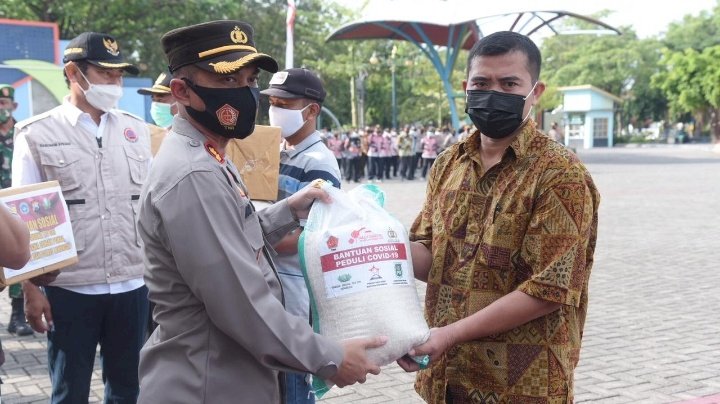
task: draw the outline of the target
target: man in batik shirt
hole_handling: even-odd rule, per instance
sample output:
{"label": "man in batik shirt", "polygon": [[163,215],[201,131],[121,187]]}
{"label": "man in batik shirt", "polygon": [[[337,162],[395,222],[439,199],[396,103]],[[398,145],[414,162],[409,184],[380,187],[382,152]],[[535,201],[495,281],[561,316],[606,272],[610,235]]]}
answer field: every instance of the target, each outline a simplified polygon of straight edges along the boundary
{"label": "man in batik shirt", "polygon": [[[429,341],[411,351],[411,355],[430,354],[430,368],[419,372],[415,388],[429,403],[568,403],[573,401],[573,373],[578,361],[588,299],[588,282],[595,249],[599,195],[589,174],[576,156],[538,130],[529,115],[546,87],[539,79],[541,58],[538,48],[525,36],[511,32],[499,32],[481,39],[469,53],[467,81],[462,84],[467,92],[467,112],[478,130],[440,155],[431,170],[425,205],[410,230],[416,278],[427,281],[426,318],[433,329]],[[401,358],[400,365],[407,370],[418,370],[414,362]]]}

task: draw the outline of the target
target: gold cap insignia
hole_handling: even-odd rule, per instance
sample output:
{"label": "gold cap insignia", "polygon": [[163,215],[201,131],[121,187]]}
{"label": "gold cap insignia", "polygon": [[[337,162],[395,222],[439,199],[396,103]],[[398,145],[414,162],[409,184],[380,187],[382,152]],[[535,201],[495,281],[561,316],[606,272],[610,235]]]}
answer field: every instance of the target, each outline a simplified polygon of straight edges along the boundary
{"label": "gold cap insignia", "polygon": [[67,55],[75,53],[81,53],[83,52],[83,48],[69,48],[64,51],[64,55],[68,56]]}
{"label": "gold cap insignia", "polygon": [[156,85],[160,85],[165,80],[166,76],[166,74],[165,73],[161,73],[158,77],[154,84]]}
{"label": "gold cap insignia", "polygon": [[119,50],[117,42],[111,38],[103,38],[103,43],[105,47],[107,50],[107,52],[113,56],[118,56],[119,54]]}
{"label": "gold cap insignia", "polygon": [[248,39],[247,34],[243,31],[237,26],[235,26],[235,28],[231,31],[230,36],[231,39],[233,43],[238,43],[242,44],[247,43]]}

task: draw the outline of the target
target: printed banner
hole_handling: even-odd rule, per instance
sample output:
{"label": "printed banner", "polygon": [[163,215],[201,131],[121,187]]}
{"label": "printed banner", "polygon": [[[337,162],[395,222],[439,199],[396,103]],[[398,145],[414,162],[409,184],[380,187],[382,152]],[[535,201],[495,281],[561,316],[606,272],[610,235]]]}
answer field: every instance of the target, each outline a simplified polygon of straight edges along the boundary
{"label": "printed banner", "polygon": [[30,233],[30,246],[32,258],[22,269],[18,270],[3,268],[1,283],[5,285],[13,284],[29,278],[73,264],[77,262],[77,255],[74,238],[68,211],[57,180],[20,187],[16,187],[0,190],[0,202],[5,203],[13,213],[17,213],[27,225]]}
{"label": "printed banner", "polygon": [[346,226],[334,229],[333,234],[326,233],[323,237],[326,241],[320,250],[320,259],[325,282],[326,294],[327,298],[334,298],[378,287],[405,286],[410,285],[408,256],[406,244],[399,240],[397,231],[391,227],[369,227],[353,228]]}

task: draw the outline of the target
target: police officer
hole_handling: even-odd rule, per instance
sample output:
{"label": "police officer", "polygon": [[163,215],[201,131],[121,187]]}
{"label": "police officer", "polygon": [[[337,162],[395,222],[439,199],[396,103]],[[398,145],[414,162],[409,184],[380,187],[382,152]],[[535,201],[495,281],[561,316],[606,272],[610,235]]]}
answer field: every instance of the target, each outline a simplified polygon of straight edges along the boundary
{"label": "police officer", "polygon": [[143,266],[136,222],[138,198],[149,169],[150,145],[147,125],[142,119],[114,108],[122,94],[122,77],[125,71],[137,75],[138,69],[124,60],[118,42],[108,34],[85,32],[71,40],[64,52],[64,73],[71,92],[58,107],[17,124],[13,168],[13,185],[24,185],[50,180],[58,180],[68,205],[79,262],[62,270],[57,279],[42,291],[32,282],[23,282],[28,321],[37,332],[48,332],[48,361],[52,387],[52,403],[87,403],[97,344],[101,345],[103,376],[106,402],[134,403],[138,393],[137,367],[148,315],[147,291],[142,278]]}
{"label": "police officer", "polygon": [[386,338],[362,338],[339,343],[314,333],[305,320],[287,313],[282,305],[282,292],[271,257],[270,245],[299,226],[298,219],[306,217],[314,198],[329,198],[324,192],[311,186],[259,212],[255,211],[236,167],[224,157],[225,148],[231,139],[242,139],[253,132],[258,104],[257,78],[261,69],[276,73],[277,61],[255,49],[252,26],[244,22],[224,20],[185,27],[168,32],[161,39],[173,77],[170,86],[179,108],[172,127],[153,163],[153,168],[141,195],[139,226],[147,265],[145,276],[151,299],[156,305],[153,316],[158,325],[143,349],[140,364],[140,403],[280,403],[281,399],[277,369],[312,373],[342,386],[365,380],[367,372],[378,374],[380,368],[368,361],[364,350],[384,344]]}
{"label": "police officer", "polygon": [[152,154],[155,155],[160,146],[172,123],[173,118],[177,111],[175,100],[170,91],[170,80],[173,78],[169,72],[162,72],[157,78],[152,87],[148,88],[143,88],[136,90],[139,94],[151,96],[151,104],[150,113],[155,125],[150,125],[151,145]]}

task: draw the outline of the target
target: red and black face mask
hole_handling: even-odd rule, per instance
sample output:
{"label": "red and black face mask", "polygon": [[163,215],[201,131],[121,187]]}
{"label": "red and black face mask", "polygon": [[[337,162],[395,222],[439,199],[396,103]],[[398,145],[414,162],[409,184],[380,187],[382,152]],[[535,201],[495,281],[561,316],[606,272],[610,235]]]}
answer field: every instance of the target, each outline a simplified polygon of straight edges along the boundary
{"label": "red and black face mask", "polygon": [[198,86],[188,79],[182,78],[205,104],[205,111],[199,111],[191,107],[186,106],[189,115],[204,127],[214,133],[226,138],[243,139],[250,135],[254,130],[256,115],[258,107],[259,90],[253,87],[229,88],[213,88]]}

